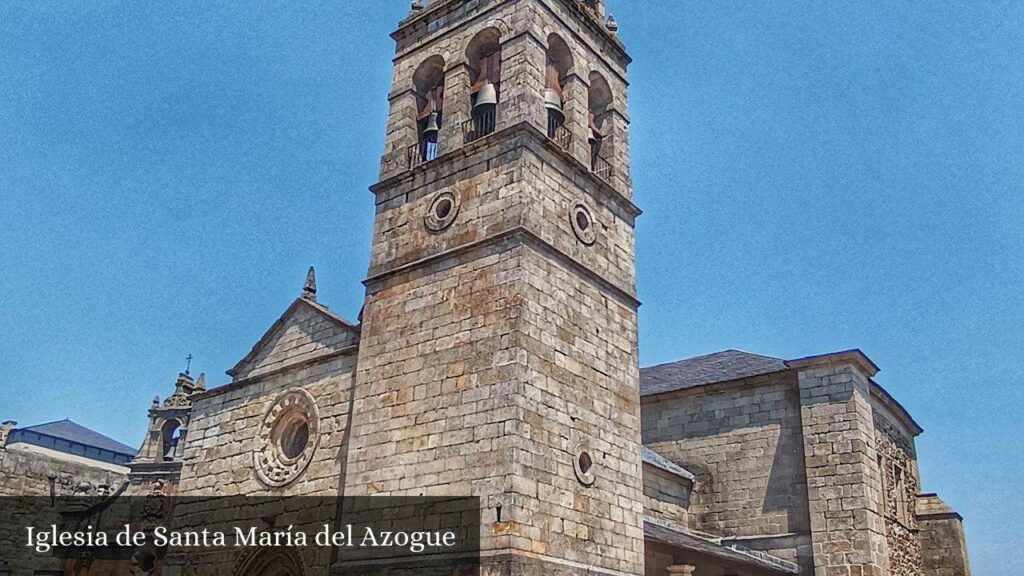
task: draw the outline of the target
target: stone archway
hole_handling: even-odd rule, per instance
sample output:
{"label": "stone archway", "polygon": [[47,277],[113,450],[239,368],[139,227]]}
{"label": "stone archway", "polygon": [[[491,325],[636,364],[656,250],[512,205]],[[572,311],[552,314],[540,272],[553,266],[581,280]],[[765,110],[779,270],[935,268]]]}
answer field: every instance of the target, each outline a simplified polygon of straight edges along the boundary
{"label": "stone archway", "polygon": [[233,576],[304,576],[301,559],[294,551],[281,549],[257,549],[244,554],[237,560],[232,572]]}

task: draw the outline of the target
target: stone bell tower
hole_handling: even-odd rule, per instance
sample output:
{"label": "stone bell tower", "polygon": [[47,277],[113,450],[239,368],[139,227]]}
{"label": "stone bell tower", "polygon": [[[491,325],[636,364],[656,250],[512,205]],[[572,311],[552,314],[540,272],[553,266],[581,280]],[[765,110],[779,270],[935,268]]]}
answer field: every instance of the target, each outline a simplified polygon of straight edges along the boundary
{"label": "stone bell tower", "polygon": [[376,212],[361,338],[344,494],[479,496],[484,507],[482,533],[486,573],[523,574],[642,574],[644,554],[633,222],[640,212],[631,200],[625,72],[630,60],[598,0],[435,0],[424,6],[418,2],[393,35],[397,45],[381,179],[373,188]]}

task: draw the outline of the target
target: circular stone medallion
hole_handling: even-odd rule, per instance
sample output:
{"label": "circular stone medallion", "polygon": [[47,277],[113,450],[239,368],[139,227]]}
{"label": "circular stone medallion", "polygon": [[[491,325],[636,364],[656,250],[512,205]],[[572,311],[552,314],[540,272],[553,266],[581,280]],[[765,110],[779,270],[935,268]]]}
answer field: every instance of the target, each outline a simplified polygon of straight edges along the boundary
{"label": "circular stone medallion", "polygon": [[573,464],[575,474],[579,482],[585,486],[591,486],[596,480],[596,475],[595,471],[596,463],[593,458],[588,447],[584,444],[579,444],[574,451],[575,454]]}
{"label": "circular stone medallion", "polygon": [[572,229],[579,240],[586,245],[592,245],[596,239],[596,223],[593,218],[589,209],[583,202],[577,202],[572,205],[569,216]]}
{"label": "circular stone medallion", "polygon": [[296,479],[304,470],[311,460],[319,441],[319,416],[315,401],[309,393],[301,389],[294,389],[281,394],[275,401],[262,420],[258,434],[259,448],[254,454],[255,470],[260,480],[267,485],[273,487],[282,487]]}
{"label": "circular stone medallion", "polygon": [[429,206],[427,213],[424,218],[424,223],[428,230],[435,232],[439,232],[450,226],[457,216],[459,209],[459,200],[457,195],[449,190],[445,190],[436,194]]}

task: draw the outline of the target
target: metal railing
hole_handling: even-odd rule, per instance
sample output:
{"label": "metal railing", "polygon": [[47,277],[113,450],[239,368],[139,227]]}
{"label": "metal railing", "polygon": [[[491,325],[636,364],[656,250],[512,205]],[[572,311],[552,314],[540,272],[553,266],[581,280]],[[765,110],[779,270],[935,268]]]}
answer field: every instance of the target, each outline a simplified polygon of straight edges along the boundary
{"label": "metal railing", "polygon": [[496,116],[497,106],[474,111],[472,118],[463,124],[464,139],[465,143],[469,143],[490,134],[494,132],[496,128]]}
{"label": "metal railing", "polygon": [[565,124],[564,119],[555,114],[549,114],[548,119],[547,134],[549,138],[555,142],[558,146],[567,151],[571,148],[572,136],[571,132]]}
{"label": "metal railing", "polygon": [[409,168],[414,168],[425,163],[433,160],[437,157],[438,151],[438,143],[434,141],[420,140],[422,141],[408,147],[407,152],[408,164]]}
{"label": "metal railing", "polygon": [[614,167],[608,160],[595,150],[591,159],[591,170],[593,173],[607,182],[611,182],[614,175]]}

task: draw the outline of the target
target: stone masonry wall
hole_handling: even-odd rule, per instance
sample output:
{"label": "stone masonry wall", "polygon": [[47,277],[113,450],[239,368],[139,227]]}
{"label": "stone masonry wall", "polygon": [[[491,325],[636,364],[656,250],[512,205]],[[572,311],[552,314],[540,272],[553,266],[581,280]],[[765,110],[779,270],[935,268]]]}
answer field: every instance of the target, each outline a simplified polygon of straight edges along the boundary
{"label": "stone masonry wall", "polygon": [[965,535],[961,517],[935,494],[919,495],[916,504],[916,514],[920,530],[919,534],[922,550],[922,568],[924,576],[970,576],[970,572]]}
{"label": "stone masonry wall", "polygon": [[[522,369],[511,345],[511,320],[518,305],[512,285],[518,261],[515,252],[505,251],[476,257],[452,258],[437,263],[404,282],[371,288],[365,304],[346,494],[354,496],[379,494],[402,495],[495,495],[511,488],[509,421],[517,417],[510,395]],[[495,522],[498,497],[486,501],[485,522]]]}
{"label": "stone masonry wall", "polygon": [[[519,550],[639,574],[642,560],[641,499],[635,315],[632,292],[631,221],[623,219],[622,207],[575,183],[565,172],[537,160],[548,146],[530,132],[512,128],[473,144],[463,157],[438,161],[406,179],[378,190],[378,210],[361,342],[348,493],[474,494],[484,497],[490,528],[484,547]],[[428,232],[423,222],[434,193],[448,189],[458,194],[459,212],[452,225],[439,232]],[[571,208],[563,189],[590,205],[599,239],[590,247],[580,248],[569,224]],[[585,441],[595,448],[597,482],[584,488],[573,474],[574,448]]]}
{"label": "stone masonry wall", "polygon": [[[512,548],[574,561],[636,570],[642,554],[639,451],[625,449],[634,433],[638,440],[638,405],[627,403],[628,391],[613,374],[635,368],[635,361],[617,369],[606,365],[610,349],[623,356],[627,351],[616,347],[635,319],[601,297],[592,287],[569,281],[571,276],[524,247],[512,245],[485,256],[478,254],[438,266],[438,271],[371,296],[366,309],[348,488],[348,494],[480,495],[485,501],[485,520],[491,530],[483,545],[489,549]],[[573,472],[575,448],[584,442],[593,453],[597,480],[591,488],[582,486]],[[605,339],[599,348],[588,341],[585,332],[598,333],[589,323],[602,326]],[[522,277],[548,284],[544,290],[527,289]],[[612,422],[632,423],[632,432],[622,433]],[[620,397],[607,396],[598,386],[616,389]],[[591,310],[585,313],[569,313],[583,303]]]}
{"label": "stone masonry wall", "polygon": [[[250,370],[264,375],[248,381],[237,382],[194,398],[188,440],[184,453],[178,494],[182,496],[259,494],[318,495],[336,494],[342,484],[344,456],[341,451],[348,427],[350,396],[355,368],[355,354],[337,354],[346,348],[347,341],[326,330],[321,313],[307,306],[300,306],[282,328],[278,339],[265,344],[276,351],[265,358],[279,368],[277,372],[266,374],[258,363]],[[295,481],[282,489],[272,489],[263,484],[254,472],[254,456],[264,449],[258,435],[262,419],[279,395],[294,388],[306,390],[315,400],[319,413],[319,442],[307,468]],[[318,358],[306,356],[310,346],[319,347],[318,341],[333,343]]]}
{"label": "stone masonry wall", "polygon": [[[561,152],[546,137],[546,112],[542,104],[548,34],[557,33],[571,46],[580,78],[597,69],[607,76],[625,118],[625,55],[603,30],[567,10],[563,0],[439,2],[406,20],[394,35],[397,43],[388,130],[380,183],[374,187],[377,208],[360,348],[346,494],[478,495],[484,501],[484,549],[511,555],[511,570],[564,574],[585,572],[591,566],[632,574],[642,573],[643,543],[632,228],[635,213],[625,186],[614,189],[595,180],[576,143]],[[459,127],[469,116],[469,45],[482,34],[497,38],[502,52],[496,132],[467,144]],[[407,151],[417,140],[412,76],[425,61],[444,60],[445,98],[438,158],[410,169]],[[583,202],[593,217],[593,245],[582,245],[569,225],[574,202]],[[455,196],[454,217],[439,226],[428,209],[439,194]],[[593,459],[578,471],[581,452]]]}
{"label": "stone masonry wall", "polygon": [[696,528],[728,536],[750,536],[808,531],[799,401],[794,374],[788,372],[757,377],[731,384],[717,385],[643,398],[644,444],[697,475],[698,491],[694,494],[692,510],[698,515]]}
{"label": "stone masonry wall", "polygon": [[684,527],[692,527],[689,511],[692,485],[689,481],[682,479],[675,475],[650,465],[644,464],[643,469],[643,486],[645,514],[674,522]]}
{"label": "stone masonry wall", "polygon": [[869,576],[887,576],[889,572],[885,522],[879,513],[882,496],[868,379],[857,358],[846,361],[838,359],[806,364],[799,369],[799,380],[814,560],[815,576],[848,576],[853,573]]}
{"label": "stone masonry wall", "polygon": [[777,535],[781,538],[750,540],[752,547],[807,566],[810,558],[808,534],[810,521],[806,497],[806,484],[799,398],[795,373],[785,372],[643,398],[643,443],[694,473],[698,477],[690,508],[692,526],[696,529],[726,536],[746,538]]}
{"label": "stone masonry wall", "polygon": [[417,101],[412,89],[414,72],[428,59],[440,57],[444,61],[445,82],[444,117],[438,142],[441,155],[462,148],[464,141],[461,124],[469,119],[470,111],[466,49],[477,34],[489,28],[497,31],[502,52],[501,94],[497,112],[498,130],[519,122],[531,122],[540,132],[545,130],[546,114],[541,102],[544,87],[546,42],[552,33],[566,39],[575,64],[567,76],[566,124],[573,132],[572,154],[589,168],[589,148],[586,144],[586,117],[587,85],[591,71],[599,73],[608,81],[614,95],[606,131],[610,138],[608,156],[615,169],[611,183],[622,195],[630,196],[628,124],[625,71],[628,58],[617,43],[610,40],[606,32],[568,8],[565,0],[523,0],[508,2],[480,1],[447,2],[403,25],[396,34],[398,45],[392,82],[385,151],[382,158],[381,180],[386,180],[409,169],[408,151],[418,140],[416,123]]}
{"label": "stone masonry wall", "polygon": [[[527,368],[522,393],[516,397],[525,420],[515,458],[523,463],[523,533],[533,550],[576,561],[633,574],[641,570],[643,555],[640,419],[635,308],[608,295],[541,249],[531,249],[525,254],[522,316],[517,326],[519,346],[525,350]],[[574,471],[574,463],[584,451],[593,462],[593,485],[587,485]]]}
{"label": "stone masonry wall", "polygon": [[[253,360],[246,364],[233,383],[193,397],[189,435],[183,454],[180,483],[177,490],[178,496],[332,496],[340,493],[344,486],[347,436],[349,428],[351,397],[356,363],[354,332],[310,305],[298,302],[281,321],[275,332],[261,342]],[[310,437],[305,451],[311,455],[308,465],[291,481],[283,486],[269,486],[257,473],[255,459],[275,448],[260,436],[264,417],[282,395],[302,389],[312,397],[318,414],[315,437]],[[234,574],[247,559],[246,552],[212,550],[191,555],[201,554],[203,565],[210,573]],[[330,549],[311,547],[302,551],[301,563],[309,569],[325,569],[329,562]],[[166,574],[181,574],[184,557],[172,550],[168,553]],[[201,507],[195,509],[175,508],[181,527],[187,527]],[[260,525],[259,511],[254,507],[252,523]],[[196,525],[206,525],[207,521],[195,520]]]}
{"label": "stone masonry wall", "polygon": [[[921,544],[918,535],[919,528],[914,512],[916,496],[921,490],[913,438],[900,428],[883,407],[876,405],[874,409],[875,435],[884,495],[882,513],[886,522],[886,531],[889,553],[889,576],[920,576],[922,572]],[[902,491],[899,491],[896,479],[896,467],[901,468],[903,477]]]}
{"label": "stone masonry wall", "polygon": [[[50,477],[54,477],[53,494],[58,498],[75,495],[84,496],[97,496],[100,489],[115,491],[127,482],[126,474],[33,452],[24,451],[11,447],[0,447],[0,497],[19,496],[51,496]],[[13,527],[32,525],[44,527],[57,522],[59,518],[59,508],[40,507],[38,501],[7,500],[0,509],[4,516],[0,518],[0,573],[9,574],[2,569],[11,569],[10,576],[29,576],[51,570],[62,573],[61,563],[55,559],[42,557],[15,544],[24,542],[25,534],[6,533]]]}
{"label": "stone masonry wall", "polygon": [[104,468],[89,465],[84,463],[74,462],[34,452],[24,451],[11,447],[0,447],[0,496],[50,496],[50,477],[53,476],[55,493],[59,496],[74,494],[77,487],[90,495],[95,495],[99,486],[106,486],[109,491],[115,490],[127,481],[127,475]]}

